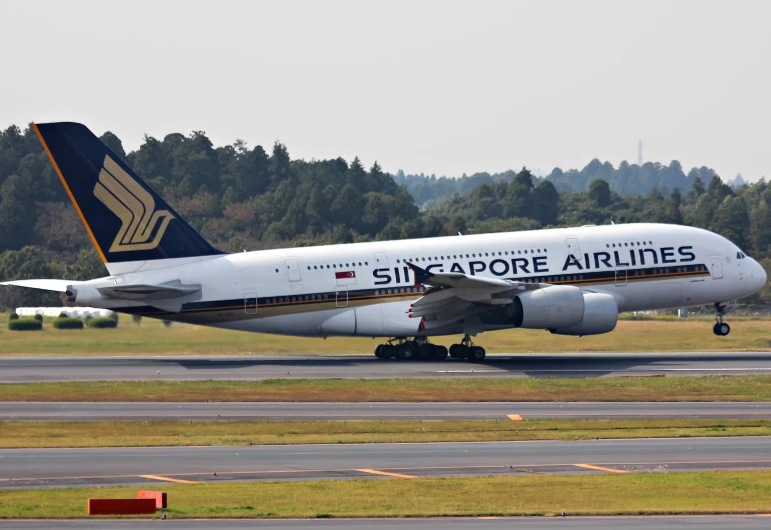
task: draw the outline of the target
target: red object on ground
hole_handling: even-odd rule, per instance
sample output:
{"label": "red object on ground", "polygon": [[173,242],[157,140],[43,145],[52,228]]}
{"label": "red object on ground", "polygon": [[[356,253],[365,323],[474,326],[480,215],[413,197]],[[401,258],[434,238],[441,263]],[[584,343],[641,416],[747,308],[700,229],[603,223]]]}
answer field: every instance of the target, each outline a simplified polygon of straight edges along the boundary
{"label": "red object on ground", "polygon": [[147,491],[141,490],[137,492],[137,499],[154,499],[156,502],[156,509],[163,509],[167,508],[167,492],[151,491]]}
{"label": "red object on ground", "polygon": [[88,506],[87,504],[88,515],[129,515],[152,514],[156,514],[156,503],[155,499],[88,499]]}

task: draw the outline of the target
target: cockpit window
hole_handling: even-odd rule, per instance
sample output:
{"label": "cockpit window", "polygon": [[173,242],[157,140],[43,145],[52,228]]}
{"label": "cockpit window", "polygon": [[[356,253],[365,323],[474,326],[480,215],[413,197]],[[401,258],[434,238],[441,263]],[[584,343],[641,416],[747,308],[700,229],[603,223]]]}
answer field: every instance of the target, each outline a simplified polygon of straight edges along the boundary
{"label": "cockpit window", "polygon": [[746,258],[746,256],[743,252],[739,251],[737,253],[737,259],[742,259]]}

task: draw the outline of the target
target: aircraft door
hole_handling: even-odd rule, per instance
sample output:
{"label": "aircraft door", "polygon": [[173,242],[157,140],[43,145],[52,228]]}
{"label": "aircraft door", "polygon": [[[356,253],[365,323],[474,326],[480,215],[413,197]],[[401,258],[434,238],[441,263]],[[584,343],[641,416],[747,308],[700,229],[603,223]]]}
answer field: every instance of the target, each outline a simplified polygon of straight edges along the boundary
{"label": "aircraft door", "polygon": [[292,258],[284,259],[287,271],[288,277],[290,282],[299,282],[302,280],[299,265],[296,259]]}
{"label": "aircraft door", "polygon": [[377,268],[389,268],[387,256],[385,252],[375,252],[374,255],[375,261]]}
{"label": "aircraft door", "polygon": [[713,279],[723,279],[722,259],[721,257],[711,257],[711,272]]}
{"label": "aircraft door", "polygon": [[244,293],[244,313],[248,315],[254,315],[258,313],[258,299],[257,294],[253,293]]}
{"label": "aircraft door", "polygon": [[348,287],[336,287],[336,307],[342,308],[348,306]]}
{"label": "aircraft door", "polygon": [[622,270],[615,270],[615,285],[621,287],[627,285],[627,270],[626,269]]}
{"label": "aircraft door", "polygon": [[565,239],[568,251],[568,254],[573,256],[575,260],[577,260],[580,264],[581,260],[581,250],[577,238],[571,237]]}

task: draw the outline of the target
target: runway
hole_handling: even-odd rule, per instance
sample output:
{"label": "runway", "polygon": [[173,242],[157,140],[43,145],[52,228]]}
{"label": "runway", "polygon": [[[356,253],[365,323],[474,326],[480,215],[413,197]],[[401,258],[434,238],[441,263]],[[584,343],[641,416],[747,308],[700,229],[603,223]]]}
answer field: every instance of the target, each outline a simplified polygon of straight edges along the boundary
{"label": "runway", "polygon": [[291,421],[306,420],[508,420],[510,415],[518,415],[523,419],[549,418],[560,419],[771,419],[771,402],[545,402],[504,402],[400,403],[386,402],[364,403],[339,403],[235,402],[199,403],[149,402],[145,403],[45,402],[0,402],[0,421],[134,421],[217,420],[222,421],[287,420]]}
{"label": "runway", "polygon": [[212,483],[233,481],[302,480],[400,477],[495,476],[530,475],[534,473],[563,474],[700,471],[715,469],[771,469],[771,437],[727,437],[722,438],[601,440],[574,442],[549,441],[460,443],[313,445],[214,447],[47,449],[0,450],[0,489],[68,486],[157,485],[164,483]]}
{"label": "runway", "polygon": [[163,527],[172,530],[208,530],[214,527],[230,530],[243,530],[257,528],[267,530],[301,530],[321,528],[325,529],[370,530],[409,529],[434,530],[476,528],[487,530],[501,530],[515,528],[533,528],[539,530],[561,530],[567,528],[580,530],[630,528],[637,530],[673,530],[685,528],[702,528],[754,530],[767,530],[770,517],[754,515],[720,516],[627,516],[605,517],[568,517],[503,517],[481,518],[452,517],[428,519],[420,518],[364,519],[292,519],[186,520],[168,520],[160,522],[121,520],[72,520],[0,521],[0,529],[38,530],[43,529],[87,529],[132,530],[157,526],[162,523]]}
{"label": "runway", "polygon": [[662,375],[771,374],[771,352],[713,353],[683,352],[679,353],[639,353],[501,354],[489,355],[485,362],[477,364],[452,360],[439,362],[421,361],[400,362],[379,360],[372,356],[222,356],[78,357],[0,357],[0,383],[55,381],[122,380],[257,380],[269,378],[379,378],[434,377],[587,377],[645,375]]}

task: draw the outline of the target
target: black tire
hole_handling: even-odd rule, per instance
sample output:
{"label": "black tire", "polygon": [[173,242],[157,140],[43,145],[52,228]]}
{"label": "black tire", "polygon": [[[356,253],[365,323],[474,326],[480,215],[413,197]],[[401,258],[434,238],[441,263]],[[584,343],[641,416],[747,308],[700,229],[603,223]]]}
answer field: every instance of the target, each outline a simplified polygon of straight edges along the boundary
{"label": "black tire", "polygon": [[406,342],[397,347],[397,358],[404,360],[411,360],[415,358],[417,352],[414,343],[410,342]]}
{"label": "black tire", "polygon": [[469,349],[468,358],[470,362],[482,362],[486,356],[486,352],[483,348],[474,346]]}
{"label": "black tire", "polygon": [[719,323],[717,327],[720,336],[727,336],[730,332],[730,326],[726,323]]}
{"label": "black tire", "polygon": [[378,359],[383,359],[383,351],[384,345],[380,344],[381,345],[377,345],[375,349],[374,354]]}
{"label": "black tire", "polygon": [[448,351],[446,347],[442,346],[434,346],[434,356],[433,354],[434,359],[438,360],[439,361],[446,359],[448,356]]}
{"label": "black tire", "polygon": [[716,336],[720,336],[719,325],[719,323],[715,323],[713,326],[713,332]]}
{"label": "black tire", "polygon": [[456,344],[452,344],[449,349],[449,353],[450,357],[455,359],[459,357],[459,346],[461,345]]}
{"label": "black tire", "polygon": [[427,343],[421,344],[423,345],[418,345],[416,349],[417,357],[423,359],[432,359],[434,351],[433,349],[433,345]]}
{"label": "black tire", "polygon": [[395,348],[394,346],[389,344],[384,344],[383,347],[381,354],[382,355],[381,359],[389,359],[395,356]]}

